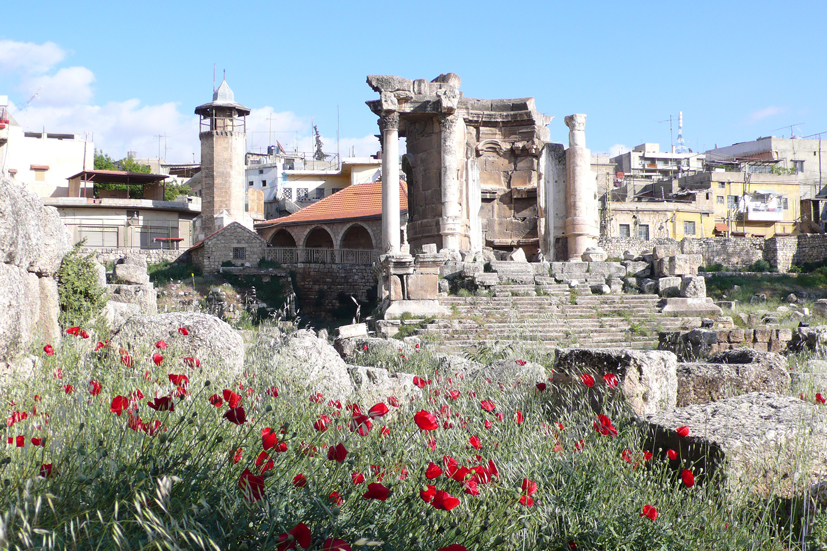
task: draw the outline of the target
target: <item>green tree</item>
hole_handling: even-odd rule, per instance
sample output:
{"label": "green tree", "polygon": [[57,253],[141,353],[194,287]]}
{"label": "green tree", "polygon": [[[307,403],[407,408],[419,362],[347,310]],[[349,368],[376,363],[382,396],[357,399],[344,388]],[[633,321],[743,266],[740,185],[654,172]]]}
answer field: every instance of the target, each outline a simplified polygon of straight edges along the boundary
{"label": "green tree", "polygon": [[174,201],[177,196],[182,195],[191,195],[191,190],[190,185],[184,184],[169,183],[165,185],[165,201]]}
{"label": "green tree", "polygon": [[94,259],[92,255],[84,255],[80,253],[80,249],[85,243],[85,239],[75,245],[72,251],[65,256],[57,273],[60,309],[59,320],[61,326],[66,327],[82,325],[94,320],[106,304],[108,300],[108,294],[105,288],[98,283]]}
{"label": "green tree", "polygon": [[94,156],[94,170],[118,170],[114,160],[107,154],[106,154],[101,151],[96,149]]}
{"label": "green tree", "polygon": [[126,158],[121,160],[119,164],[120,164],[123,170],[129,172],[144,173],[148,174],[151,173],[151,169],[149,165],[143,165],[138,163],[134,161],[133,157],[129,156]]}

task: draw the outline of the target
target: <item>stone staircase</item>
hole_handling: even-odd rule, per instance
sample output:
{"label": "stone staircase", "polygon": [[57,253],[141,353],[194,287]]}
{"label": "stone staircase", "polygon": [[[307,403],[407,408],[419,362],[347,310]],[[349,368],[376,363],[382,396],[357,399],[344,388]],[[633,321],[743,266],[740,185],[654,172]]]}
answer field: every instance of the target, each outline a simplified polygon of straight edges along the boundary
{"label": "stone staircase", "polygon": [[[452,296],[439,298],[440,304],[451,311],[451,315],[423,325],[418,332],[419,336],[436,335],[436,349],[442,353],[460,354],[479,344],[500,346],[518,342],[532,342],[545,348],[568,347],[657,349],[658,331],[684,330],[700,326],[700,319],[671,317],[662,314],[656,306],[660,298],[656,295],[641,295],[619,294],[597,295],[590,294],[587,288],[574,293],[565,285],[517,285],[504,285],[502,289],[494,288],[494,297],[474,296],[464,297]],[[407,325],[415,320],[405,320]]]}

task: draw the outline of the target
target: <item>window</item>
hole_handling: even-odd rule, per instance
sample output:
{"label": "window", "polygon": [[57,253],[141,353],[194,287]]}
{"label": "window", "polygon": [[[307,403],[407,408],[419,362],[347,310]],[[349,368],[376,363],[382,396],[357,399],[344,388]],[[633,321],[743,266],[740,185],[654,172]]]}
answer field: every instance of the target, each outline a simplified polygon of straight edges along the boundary
{"label": "window", "polygon": [[789,210],[789,206],[788,199],[786,198],[782,198],[782,206],[783,210]]}
{"label": "window", "polygon": [[249,181],[249,186],[253,186],[254,185],[254,181]]}
{"label": "window", "polygon": [[263,187],[267,187],[267,181],[265,180],[261,180],[261,186]]}
{"label": "window", "polygon": [[725,189],[726,185],[724,182],[719,182],[718,184],[718,188],[721,189]]}
{"label": "window", "polygon": [[233,247],[233,260],[245,260],[246,256],[246,252],[244,247]]}
{"label": "window", "polygon": [[648,241],[649,239],[649,226],[648,224],[646,225],[639,225],[637,229],[638,239]]}
{"label": "window", "polygon": [[308,188],[297,188],[297,193],[296,200],[302,202],[300,201],[305,201],[305,202],[309,200]]}
{"label": "window", "polygon": [[619,224],[619,237],[630,237],[630,225],[628,224]]}
{"label": "window", "polygon": [[41,170],[35,170],[35,181],[41,182],[45,181],[45,171]]}
{"label": "window", "polygon": [[696,228],[695,221],[684,221],[684,236],[696,236]]}
{"label": "window", "polygon": [[325,191],[324,188],[317,188],[315,191],[315,197],[318,201],[318,199],[323,199],[325,195]]}
{"label": "window", "polygon": [[733,195],[729,195],[727,199],[727,208],[730,209],[735,209],[737,208],[738,200],[738,196]]}
{"label": "window", "polygon": [[716,196],[716,203],[722,205],[724,204],[724,196]]}
{"label": "window", "polygon": [[263,174],[264,172],[264,170],[263,169],[259,169],[258,172],[258,174]]}
{"label": "window", "polygon": [[792,162],[794,170],[795,168],[795,173],[803,173],[804,171],[804,161],[795,160],[793,161]]}
{"label": "window", "polygon": [[706,200],[709,200],[710,198],[710,193],[706,193]]}
{"label": "window", "polygon": [[291,200],[292,202],[293,196],[293,192],[292,188],[284,188],[282,191],[282,198],[284,199]]}

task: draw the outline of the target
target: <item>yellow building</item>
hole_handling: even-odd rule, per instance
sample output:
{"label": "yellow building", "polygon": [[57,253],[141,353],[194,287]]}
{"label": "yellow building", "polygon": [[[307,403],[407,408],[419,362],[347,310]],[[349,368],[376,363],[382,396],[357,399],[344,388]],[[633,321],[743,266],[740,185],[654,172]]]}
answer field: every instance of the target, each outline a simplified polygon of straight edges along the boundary
{"label": "yellow building", "polygon": [[786,174],[782,175],[758,173],[719,171],[721,172],[706,172],[679,179],[680,188],[714,195],[713,203],[716,235],[739,235],[770,238],[776,235],[789,235],[801,233],[801,215],[800,184],[798,175]]}

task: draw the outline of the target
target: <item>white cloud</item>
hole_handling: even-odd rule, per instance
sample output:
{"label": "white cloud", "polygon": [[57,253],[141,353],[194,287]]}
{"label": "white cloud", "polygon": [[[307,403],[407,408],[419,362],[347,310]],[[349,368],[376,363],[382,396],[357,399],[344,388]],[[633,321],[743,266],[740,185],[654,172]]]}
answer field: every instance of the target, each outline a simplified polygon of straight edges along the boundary
{"label": "white cloud", "polygon": [[762,120],[769,117],[785,112],[787,108],[775,106],[770,106],[763,109],[750,113],[746,122],[744,123],[747,125],[753,124]]}
{"label": "white cloud", "polygon": [[609,154],[610,158],[617,156],[630,151],[630,148],[622,144],[614,144],[609,149]]}
{"label": "white cloud", "polygon": [[20,42],[9,40],[0,40],[0,70],[28,74],[41,74],[48,71],[65,58],[65,51],[53,42],[47,42],[43,44],[37,44],[29,42]]}
{"label": "white cloud", "polygon": [[88,103],[93,98],[93,91],[91,85],[95,80],[94,73],[85,67],[60,68],[54,75],[41,75],[23,79],[19,89],[29,96],[38,95],[35,99],[38,105],[57,106]]}

